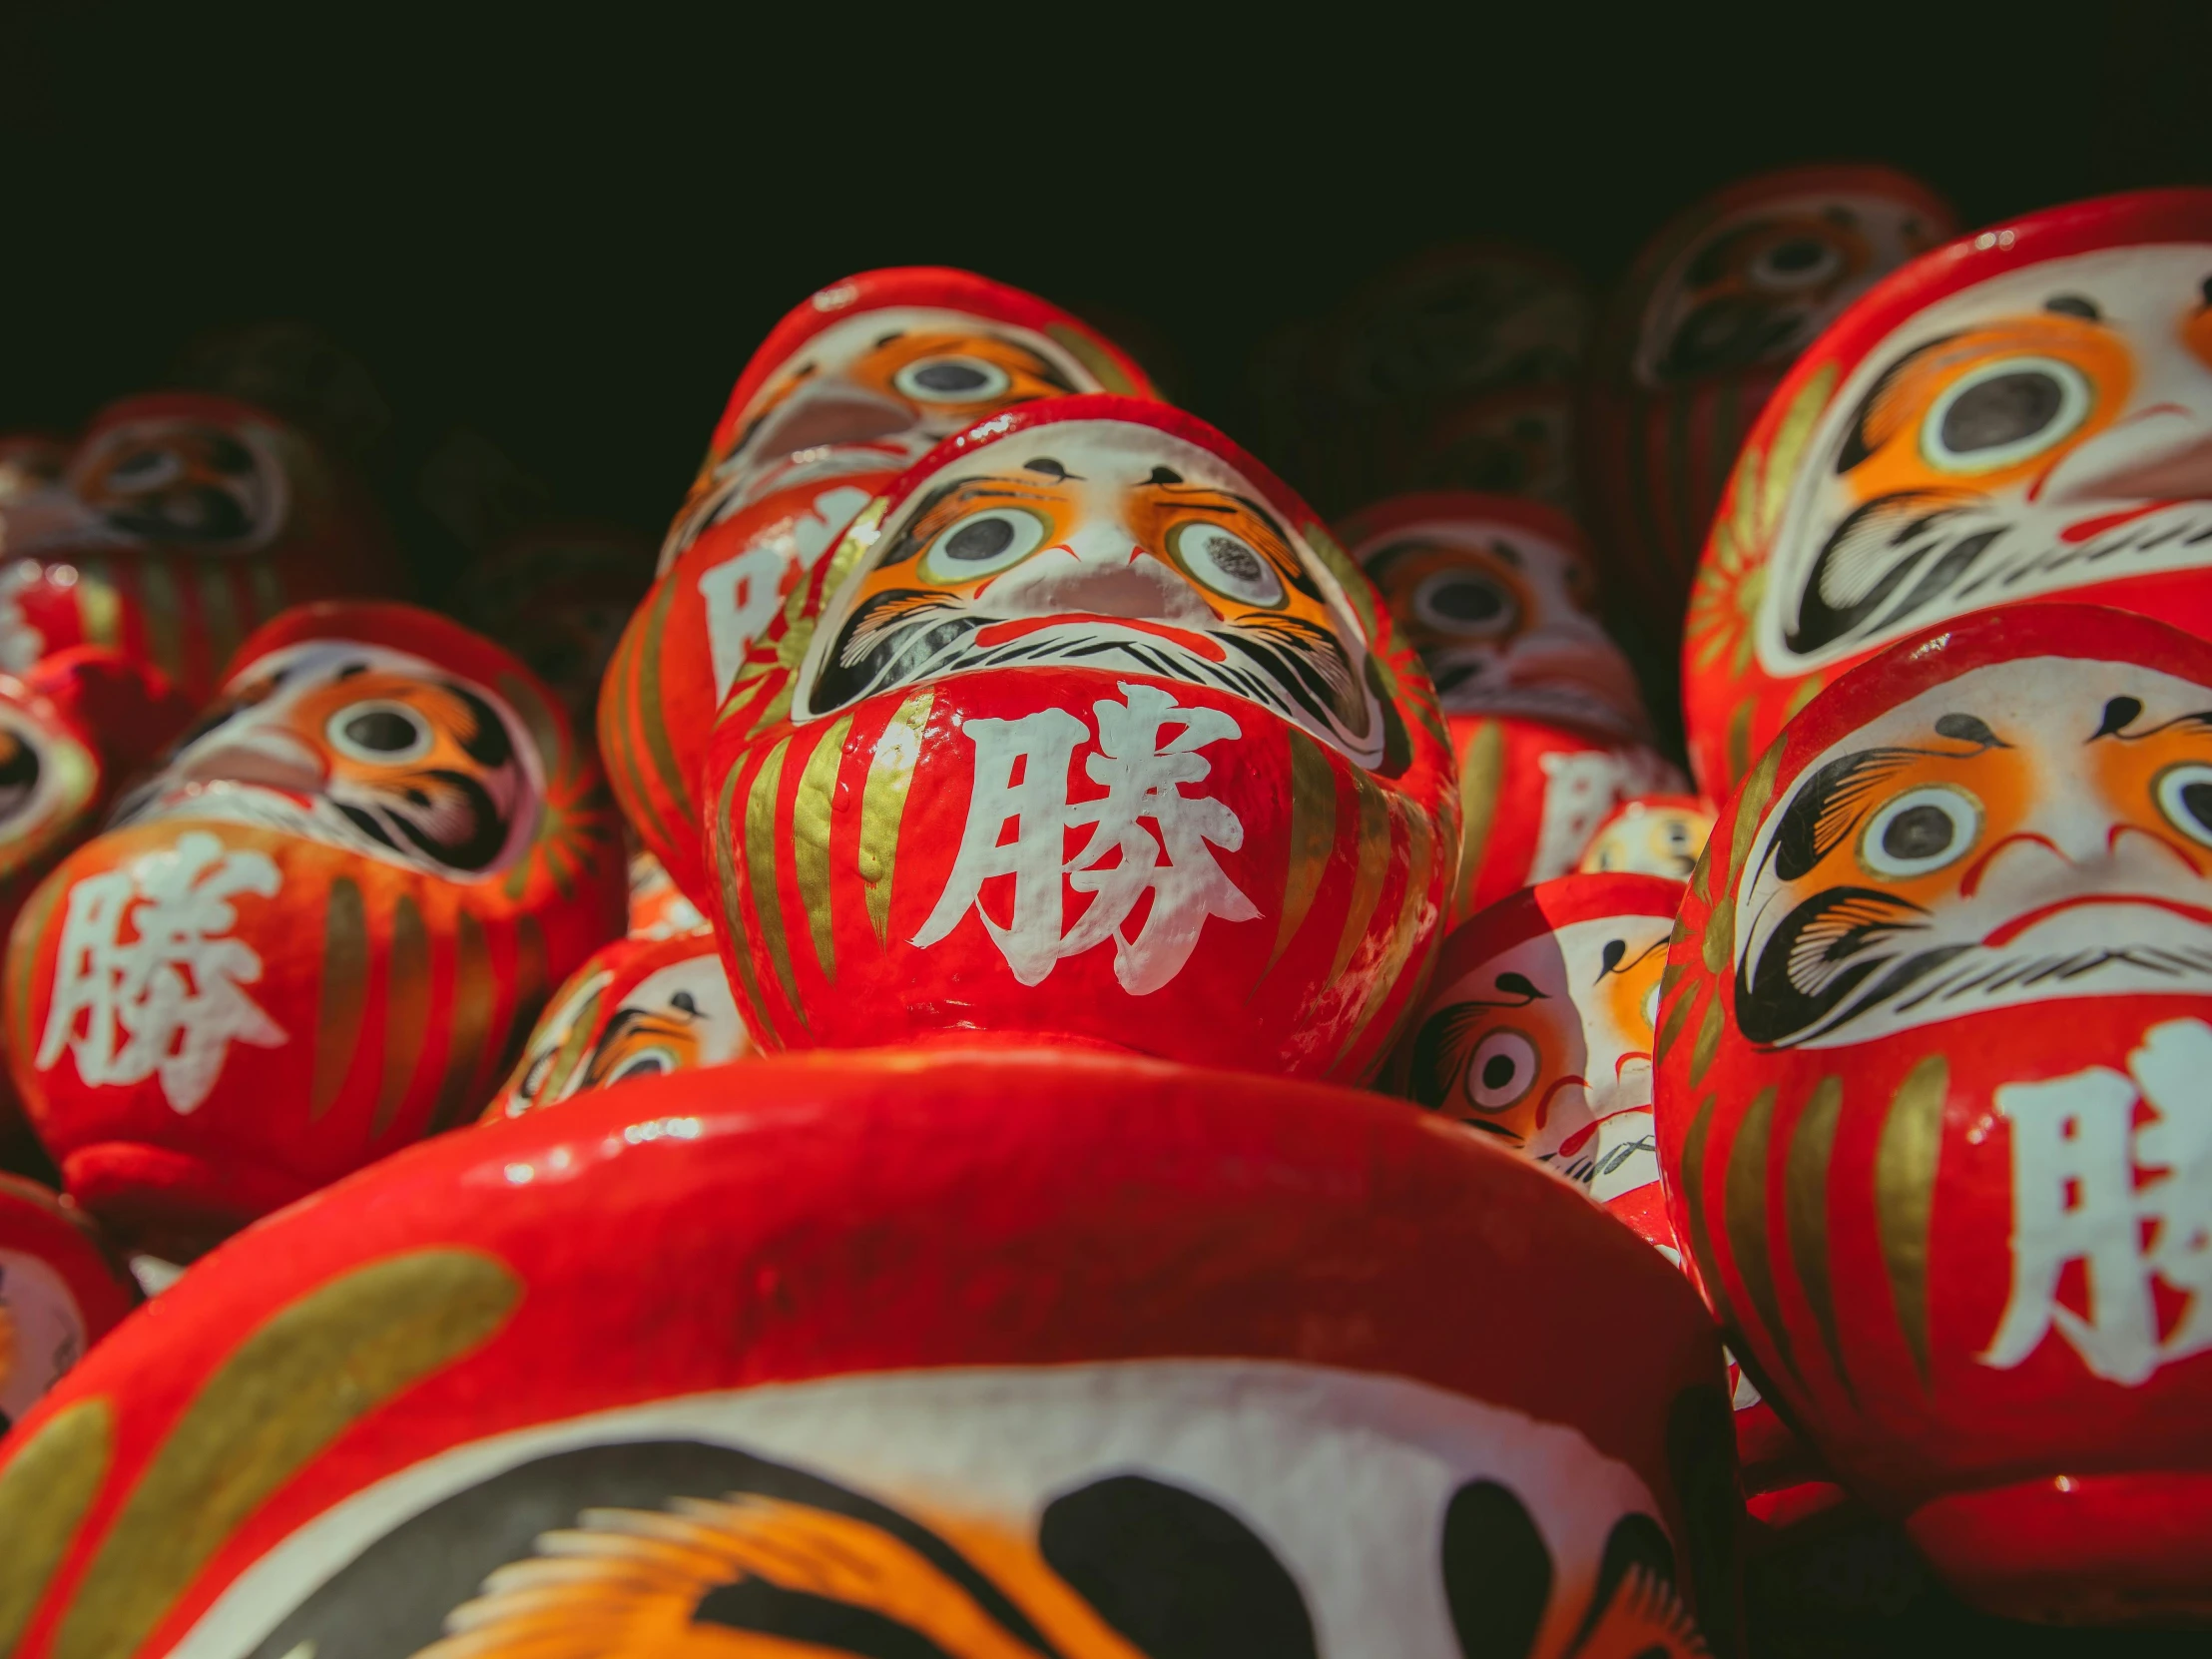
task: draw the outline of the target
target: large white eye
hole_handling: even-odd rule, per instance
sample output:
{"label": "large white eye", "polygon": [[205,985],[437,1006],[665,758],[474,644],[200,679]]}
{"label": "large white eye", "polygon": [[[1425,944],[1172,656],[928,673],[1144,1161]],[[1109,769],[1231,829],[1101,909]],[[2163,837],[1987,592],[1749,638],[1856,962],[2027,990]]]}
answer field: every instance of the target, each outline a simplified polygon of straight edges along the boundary
{"label": "large white eye", "polygon": [[1044,542],[1050,527],[1040,515],[1019,508],[998,507],[971,514],[940,533],[925,552],[918,567],[925,578],[944,585],[960,585],[1003,571],[1035,551]]}
{"label": "large white eye", "polygon": [[1004,369],[984,359],[967,355],[938,355],[919,358],[899,368],[891,384],[900,393],[917,401],[960,404],[981,402],[1001,398],[1011,389],[1012,379]]}
{"label": "large white eye", "polygon": [[1273,563],[1239,535],[1218,524],[1194,520],[1178,526],[1171,532],[1175,558],[1192,577],[1215,592],[1244,603],[1270,607],[1282,603],[1286,589]]}
{"label": "large white eye", "polygon": [[1872,873],[1893,878],[1916,876],[1943,867],[1968,851],[1978,836],[1981,814],[1977,803],[1963,792],[1946,786],[1926,786],[1905,792],[1884,806],[1870,822],[1861,841],[1861,860]]}
{"label": "large white eye", "polygon": [[390,765],[413,763],[427,757],[434,746],[434,734],[426,720],[415,710],[396,702],[379,700],[350,705],[333,714],[324,727],[328,743],[342,756],[363,764]]}
{"label": "large white eye", "polygon": [[2212,846],[2212,764],[2186,763],[2165,768],[2155,779],[2153,791],[2160,812],[2172,826],[2200,844]]}
{"label": "large white eye", "polygon": [[1534,1043],[1518,1030],[1503,1029],[1490,1032],[1478,1043],[1467,1066],[1462,1090],[1468,1101],[1479,1112],[1497,1112],[1512,1106],[1528,1094],[1538,1076],[1539,1060]]}
{"label": "large white eye", "polygon": [[1957,379],[1935,401],[1923,423],[1920,445],[1928,462],[1946,471],[1976,473],[2016,464],[2047,449],[2080,427],[2090,411],[2094,394],[2085,374],[2068,362],[2043,356],[2010,356],[1979,365]]}
{"label": "large white eye", "polygon": [[1477,569],[1463,568],[1437,572],[1423,581],[1413,593],[1413,609],[1419,621],[1441,632],[1476,640],[1496,638],[1510,633],[1519,621],[1520,607],[1517,597],[1502,584]]}
{"label": "large white eye", "polygon": [[1787,292],[1816,287],[1841,273],[1844,262],[1842,252],[1832,243],[1816,235],[1797,235],[1763,249],[1752,262],[1746,274],[1755,284],[1769,290]]}

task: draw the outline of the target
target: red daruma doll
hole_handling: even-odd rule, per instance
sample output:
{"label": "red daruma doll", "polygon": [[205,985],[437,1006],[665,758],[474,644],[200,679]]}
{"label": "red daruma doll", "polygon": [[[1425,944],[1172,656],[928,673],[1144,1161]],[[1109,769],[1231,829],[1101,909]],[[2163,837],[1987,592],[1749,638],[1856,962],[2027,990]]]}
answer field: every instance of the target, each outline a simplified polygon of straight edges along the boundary
{"label": "red daruma doll", "polygon": [[753,645],[868,501],[939,441],[996,412],[1064,394],[1100,391],[1150,397],[1150,388],[1136,363],[1072,315],[1028,293],[959,271],[906,267],[860,274],[818,291],[780,322],[744,369],[713,437],[707,458],[662,547],[660,578],[629,624],[605,680],[599,736],[619,800],[646,847],[702,907],[713,900],[699,851],[703,810],[696,793],[715,714]]}
{"label": "red daruma doll", "polygon": [[20,672],[39,657],[79,643],[107,647],[158,669],[196,702],[212,695],[241,641],[258,625],[303,600],[398,593],[404,584],[401,562],[364,483],[305,433],[267,410],[231,398],[199,393],[164,393],[124,399],[94,417],[55,481],[0,500],[0,545],[11,562],[0,576],[0,668]]}
{"label": "red daruma doll", "polygon": [[773,1056],[738,1072],[691,1071],[413,1147],[217,1252],[97,1351],[0,1447],[0,1529],[14,1553],[5,1612],[12,1659],[697,1659],[772,1654],[969,1659],[1443,1659],[1492,1654],[1658,1659],[1735,1655],[1733,1474],[1715,1332],[1680,1274],[1558,1182],[1371,1094],[1090,1053]]}
{"label": "red daruma doll", "polygon": [[247,643],[222,697],[176,747],[158,777],[121,804],[113,827],[67,859],[25,905],[8,956],[8,1063],[33,1121],[75,1197],[137,1247],[183,1260],[241,1224],[427,1132],[472,1118],[494,1085],[510,1033],[533,1016],[551,986],[622,923],[623,867],[612,805],[549,694],[506,654],[443,618],[402,606],[336,602],[289,612]]}
{"label": "red daruma doll", "polygon": [[748,1021],[769,1047],[869,1045],[974,1031],[1059,1035],[1199,1063],[1356,1079],[1374,1070],[1425,972],[1439,929],[1458,829],[1441,723],[1425,681],[1360,575],[1297,497],[1210,427],[1162,405],[1096,395],[1011,409],[937,448],[869,505],[750,657],[716,725],[705,783],[720,900],[715,918]]}
{"label": "red daruma doll", "polygon": [[1649,722],[1630,662],[1598,621],[1596,580],[1581,531],[1565,515],[1531,502],[1459,491],[1400,496],[1362,513],[1342,527],[1346,546],[1382,594],[1399,636],[1414,648],[1434,681],[1458,761],[1463,836],[1450,914],[1457,923],[1522,886],[1572,872],[1597,830],[1625,799],[1682,787],[1678,772],[1648,745]]}
{"label": "red daruma doll", "polygon": [[1657,1122],[1670,1211],[1688,1259],[1739,1360],[1856,1494],[1899,1520],[1953,1589],[1993,1612],[2070,1620],[2206,1618],[2212,1606],[2212,645],[2145,619],[2101,608],[2037,605],[1978,613],[1909,639],[1841,679],[1794,720],[1723,811],[1671,945],[1658,1039]]}

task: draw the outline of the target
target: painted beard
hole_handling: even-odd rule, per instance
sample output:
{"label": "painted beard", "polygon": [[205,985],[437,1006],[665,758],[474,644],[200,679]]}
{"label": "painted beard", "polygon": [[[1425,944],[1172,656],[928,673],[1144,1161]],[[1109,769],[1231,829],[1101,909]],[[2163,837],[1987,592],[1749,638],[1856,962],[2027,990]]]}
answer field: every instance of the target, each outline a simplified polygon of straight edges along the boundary
{"label": "painted beard", "polygon": [[991,668],[1055,665],[1150,676],[1220,689],[1266,708],[1371,768],[1381,763],[1384,749],[1381,692],[1358,673],[1333,632],[1296,616],[1267,615],[1235,626],[1186,627],[1089,615],[1054,618],[1010,618],[976,612],[955,599],[921,589],[896,589],[875,594],[853,613],[809,695],[811,714],[826,714],[893,688]]}
{"label": "painted beard", "polygon": [[293,834],[369,857],[451,879],[475,879],[486,873],[507,846],[514,814],[525,806],[526,784],[518,772],[494,777],[501,800],[475,778],[443,770],[421,775],[406,798],[333,780],[324,794],[304,795],[248,782],[221,780],[164,788],[159,781],[118,805],[110,829],[171,820],[230,823]]}
{"label": "painted beard", "polygon": [[2212,502],[2084,504],[2060,511],[1967,491],[1911,490],[1876,498],[1857,508],[1831,533],[1799,582],[1795,618],[1782,618],[1782,642],[1793,672],[1862,651],[1892,636],[1969,610],[2120,577],[2196,566],[2212,559]]}

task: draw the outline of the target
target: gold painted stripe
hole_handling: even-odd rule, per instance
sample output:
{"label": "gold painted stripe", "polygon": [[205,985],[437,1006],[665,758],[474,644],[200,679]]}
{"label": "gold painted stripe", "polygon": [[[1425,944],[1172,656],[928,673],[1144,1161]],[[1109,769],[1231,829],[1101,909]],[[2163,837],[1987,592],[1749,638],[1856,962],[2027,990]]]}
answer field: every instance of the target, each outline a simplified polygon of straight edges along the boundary
{"label": "gold painted stripe", "polygon": [[1721,995],[1717,987],[1712,1000],[1707,1004],[1692,1051],[1689,1076],[1690,1085],[1694,1088],[1699,1084],[1715,1058],[1724,1023]]}
{"label": "gold painted stripe", "polygon": [[1059,321],[1045,324],[1045,333],[1079,361],[1104,391],[1124,395],[1132,394],[1137,390],[1120,366],[1090,337],[1074,326]]}
{"label": "gold painted stripe", "polygon": [[112,648],[118,648],[122,642],[121,600],[116,588],[112,567],[106,560],[88,559],[80,563],[76,599],[80,628],[87,643]]}
{"label": "gold painted stripe", "polygon": [[1881,1130],[1875,1164],[1875,1196],[1879,1241],[1902,1329],[1925,1388],[1931,1380],[1927,1287],[1929,1242],[1947,1082],[1947,1058],[1936,1053],[1920,1060],[1896,1091]]}
{"label": "gold painted stripe", "polygon": [[748,882],[762,938],[789,1004],[804,1026],[807,1022],[794,977],[779,882],[775,829],[783,763],[792,740],[789,734],[772,748],[754,779],[747,799],[744,838]]}
{"label": "gold painted stripe", "polygon": [[1784,1214],[1792,1262],[1821,1334],[1833,1369],[1848,1395],[1856,1397],[1838,1331],[1828,1252],[1828,1177],[1843,1095],[1841,1079],[1832,1073],[1820,1080],[1795,1124],[1786,1157]]}
{"label": "gold painted stripe", "polygon": [[1433,858],[1434,837],[1424,817],[1394,796],[1390,803],[1403,819],[1407,837],[1407,878],[1389,941],[1354,1025],[1332,1064],[1341,1064],[1362,1038],[1382,1003],[1400,985],[1406,961],[1422,931],[1420,924]]}
{"label": "gold painted stripe", "polygon": [[861,818],[856,861],[867,914],[879,945],[887,945],[890,908],[902,817],[922,738],[933,704],[933,690],[923,689],[908,696],[895,710],[873,747],[861,795]]}
{"label": "gold painted stripe", "polygon": [[1798,1369],[1780,1310],[1771,1255],[1768,1201],[1771,1129],[1778,1090],[1771,1085],[1755,1095],[1738,1125],[1724,1177],[1724,1223],[1738,1271],[1758,1315],[1782,1364],[1795,1376]]}
{"label": "gold painted stripe", "polygon": [[1673,1002],[1657,1037],[1654,1058],[1655,1065],[1663,1065],[1679,1037],[1691,1012],[1699,1000],[1699,987],[1694,989]]}
{"label": "gold painted stripe", "polygon": [[568,1026],[549,1066],[537,1098],[550,1103],[561,1099],[571,1079],[588,1058],[596,1040],[599,1014],[609,983],[588,963],[553,997],[551,1006],[558,1011],[565,1008],[570,983],[588,975],[599,982],[568,1011]]}
{"label": "gold painted stripe", "polygon": [[810,753],[800,779],[793,810],[794,870],[818,962],[826,978],[833,982],[835,975],[830,872],[830,840],[833,819],[833,797],[853,719],[848,713],[832,724]]}
{"label": "gold painted stripe", "polygon": [[424,1047],[431,1010],[430,948],[422,917],[411,896],[402,893],[394,905],[386,967],[383,1061],[376,1104],[370,1126],[372,1140],[388,1131],[413,1082],[414,1073]]}
{"label": "gold painted stripe", "polygon": [[484,928],[472,912],[465,909],[459,913],[456,943],[456,960],[444,1077],[428,1131],[434,1134],[474,1116],[488,1091],[478,1084],[493,1022],[495,985]]}
{"label": "gold painted stripe", "polygon": [[107,1471],[113,1451],[114,1410],[107,1397],[94,1397],[64,1407],[47,1420],[0,1470],[0,1536],[7,1544],[0,1552],[0,1654],[12,1654],[69,1547]]}
{"label": "gold painted stripe", "polygon": [[1346,918],[1328,977],[1331,985],[1340,979],[1366,936],[1389,869],[1393,819],[1383,792],[1359,771],[1353,773],[1358,806],[1358,822],[1353,884]]}
{"label": "gold painted stripe", "polygon": [[1737,705],[1727,727],[1726,754],[1727,776],[1722,782],[1719,793],[1724,795],[1732,790],[1748,769],[1750,762],[1750,726],[1754,705],[1753,700],[1746,698]]}
{"label": "gold painted stripe", "polygon": [[1462,834],[1457,883],[1450,914],[1453,921],[1466,917],[1494,823],[1504,772],[1504,732],[1500,722],[1481,721],[1460,760],[1460,797],[1462,809]]}
{"label": "gold painted stripe", "polygon": [[185,644],[182,613],[183,597],[178,584],[164,560],[157,557],[140,561],[135,568],[149,651],[156,664],[173,677],[183,680]]}
{"label": "gold painted stripe", "polygon": [[794,683],[787,676],[781,683],[775,695],[761,712],[748,734],[748,738],[757,738],[788,717],[793,703]]}
{"label": "gold painted stripe", "polygon": [[1731,1331],[1737,1325],[1715,1255],[1706,1210],[1704,1162],[1717,1096],[1709,1095],[1699,1104],[1684,1140],[1682,1201],[1691,1225],[1687,1242],[1698,1273],[1698,1280],[1717,1319]]}
{"label": "gold painted stripe", "polygon": [[1722,897],[1731,900],[1774,789],[1783,747],[1778,742],[1768,747],[1742,789],[1730,840],[1728,866],[1724,876]]}
{"label": "gold painted stripe", "polygon": [[752,939],[744,923],[735,867],[735,830],[732,817],[736,787],[742,768],[733,767],[726,776],[716,807],[713,830],[713,855],[723,922],[730,944],[727,959],[735,964],[747,1005],[749,1024],[757,1023],[774,1048],[785,1046],[762,995],[754,965]]}
{"label": "gold painted stripe", "polygon": [[370,957],[364,901],[357,883],[342,874],[331,881],[327,900],[317,1028],[308,1104],[309,1121],[319,1120],[335,1103],[351,1070],[366,1008]]}
{"label": "gold painted stripe", "polygon": [[1325,877],[1336,844],[1338,796],[1336,774],[1320,744],[1293,726],[1289,732],[1291,800],[1290,845],[1278,932],[1262,977],[1279,961],[1308,917]]}
{"label": "gold painted stripe", "polygon": [[[693,794],[696,781],[686,777],[677,759],[667,725],[662,696],[662,657],[667,617],[681,583],[664,579],[647,615],[637,661],[639,694],[638,722],[658,780],[673,803],[682,829],[696,838],[699,825],[698,807]],[[663,835],[672,841],[681,838],[680,831],[673,831],[655,815]]]}
{"label": "gold painted stripe", "polygon": [[227,565],[208,565],[201,568],[197,583],[202,621],[208,652],[208,669],[212,681],[220,683],[231,660],[247,631],[243,625],[236,599],[234,568]]}
{"label": "gold painted stripe", "polygon": [[521,1294],[521,1283],[500,1263],[475,1251],[430,1248],[376,1261],[320,1286],[266,1320],[198,1390],[136,1484],[72,1598],[54,1641],[51,1659],[115,1659],[136,1653],[200,1570],[265,1501],[360,1416],[487,1342],[504,1324]]}
{"label": "gold painted stripe", "polygon": [[1725,975],[1732,965],[1734,900],[1729,892],[1725,891],[1710,906],[1701,943],[1702,960],[1708,973],[1717,976]]}

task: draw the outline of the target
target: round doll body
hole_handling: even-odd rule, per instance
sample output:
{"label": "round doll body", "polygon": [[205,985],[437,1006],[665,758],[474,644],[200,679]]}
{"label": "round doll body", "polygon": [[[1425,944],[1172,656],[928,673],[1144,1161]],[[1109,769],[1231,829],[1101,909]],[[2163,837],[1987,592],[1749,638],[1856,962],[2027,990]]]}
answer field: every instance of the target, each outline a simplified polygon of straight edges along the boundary
{"label": "round doll body", "polygon": [[[23,1561],[6,1636],[18,1657],[253,1659],[349,1652],[372,1629],[380,1652],[557,1658],[782,1650],[1112,1659],[1251,1651],[1340,1659],[1367,1654],[1734,1653],[1734,1492],[1713,1328],[1681,1276],[1559,1184],[1385,1101],[1333,1089],[1086,1053],[940,1049],[925,1067],[900,1054],[772,1057],[743,1072],[692,1072],[413,1148],[208,1260],[84,1364],[4,1447],[0,1522]],[[1591,1343],[1559,1341],[1561,1305],[1632,1365],[1594,1364]]]}
{"label": "round doll body", "polygon": [[1457,831],[1440,721],[1422,678],[1358,573],[1290,492],[1207,426],[1158,404],[1086,396],[1013,410],[938,448],[868,508],[754,651],[718,721],[704,783],[721,933],[748,1022],[769,1046],[859,1046],[976,1030],[1064,1036],[1203,1063],[1358,1078],[1378,1064],[1432,954]]}
{"label": "round doll body", "polygon": [[1658,1135],[1675,1227],[1736,1353],[1857,1493],[1897,1517],[1960,1594],[2010,1615],[2080,1619],[2205,1616],[2212,1486],[2212,1328],[2198,1265],[2212,1164],[2199,1154],[2201,1081],[2212,1041],[2212,646],[2141,618],[2098,608],[2036,605],[1976,614],[1906,642],[1842,679],[1795,720],[1722,813],[1671,946],[1658,1040]]}
{"label": "round doll body", "polygon": [[711,932],[703,929],[658,940],[633,935],[601,947],[562,985],[533,1030],[512,1073],[481,1115],[484,1122],[522,1115],[594,1091],[670,1072],[731,1063],[753,1052],[752,1042],[739,1016],[722,959]]}
{"label": "round doll body", "polygon": [[1574,870],[1596,830],[1625,799],[1680,788],[1679,773],[1648,745],[1649,723],[1632,667],[1597,618],[1597,586],[1584,539],[1571,519],[1534,503],[1460,491],[1401,496],[1359,515],[1342,527],[1346,546],[1380,590],[1401,638],[1416,650],[1435,684],[1458,766],[1463,832],[1450,920],[1460,922],[1517,889]]}
{"label": "round doll body", "polygon": [[39,657],[80,644],[103,646],[158,669],[195,702],[212,695],[236,649],[254,628],[300,601],[401,592],[403,568],[366,488],[304,433],[253,404],[201,393],[166,393],[125,399],[100,412],[79,439],[57,480],[0,503],[0,541],[12,561],[0,584],[0,669],[20,673]]}
{"label": "round doll body", "polygon": [[290,612],[249,641],[222,698],[180,742],[154,779],[124,800],[110,829],[68,857],[27,901],[8,956],[9,1066],[35,1125],[77,1199],[135,1245],[181,1261],[237,1226],[422,1134],[472,1117],[494,1084],[509,1035],[533,1017],[546,991],[621,923],[624,890],[617,826],[603,787],[548,694],[507,654],[446,620],[402,606],[336,602]]}
{"label": "round doll body", "polygon": [[1622,579],[1651,610],[1657,633],[1671,632],[1739,447],[1793,361],[1847,305],[1890,273],[1956,233],[1952,214],[1926,186],[1886,168],[1812,167],[1759,176],[1714,194],[1670,222],[1639,255],[1602,320],[1581,426],[1585,491],[1603,547]]}
{"label": "round doll body", "polygon": [[128,1275],[102,1246],[86,1220],[41,1186],[8,1175],[0,1175],[0,1437],[136,1306],[138,1294]]}
{"label": "round doll body", "polygon": [[1577,867],[1584,872],[1630,872],[1660,875],[1685,882],[1690,877],[1710,835],[1717,812],[1709,801],[1692,795],[1656,795],[1634,798],[1622,804],[1591,837]]}
{"label": "round doll body", "polygon": [[695,793],[715,712],[736,678],[747,651],[869,500],[942,439],[1000,410],[1070,393],[1101,391],[1150,396],[1143,374],[1129,358],[1071,315],[1027,293],[957,271],[913,267],[865,273],[823,289],[784,318],[746,366],[661,553],[661,575],[631,620],[608,676],[600,714],[601,741],[623,809],[649,848],[701,904],[712,885],[699,859],[702,809]]}
{"label": "round doll body", "polygon": [[1708,793],[1726,794],[1796,711],[1839,675],[1905,635],[1985,606],[2057,598],[2118,606],[2212,636],[2212,190],[2147,192],[2051,209],[1957,241],[1901,271],[1852,307],[1803,356],[1747,443],[1703,556],[1684,649],[1684,695],[1693,767]]}

